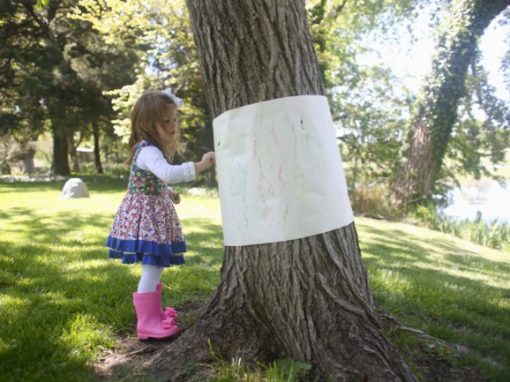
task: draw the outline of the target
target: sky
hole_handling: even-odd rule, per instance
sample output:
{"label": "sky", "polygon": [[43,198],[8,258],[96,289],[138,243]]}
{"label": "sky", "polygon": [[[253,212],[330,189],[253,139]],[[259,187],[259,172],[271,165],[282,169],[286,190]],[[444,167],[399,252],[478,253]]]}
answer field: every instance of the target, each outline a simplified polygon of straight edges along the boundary
{"label": "sky", "polygon": [[485,32],[480,42],[480,47],[483,54],[482,62],[489,72],[489,80],[493,86],[495,86],[497,90],[497,96],[510,101],[510,93],[504,85],[502,73],[499,69],[505,51],[509,49],[508,42],[505,42],[505,37],[510,35],[510,25],[506,25],[504,26],[498,25],[498,19],[492,22]]}

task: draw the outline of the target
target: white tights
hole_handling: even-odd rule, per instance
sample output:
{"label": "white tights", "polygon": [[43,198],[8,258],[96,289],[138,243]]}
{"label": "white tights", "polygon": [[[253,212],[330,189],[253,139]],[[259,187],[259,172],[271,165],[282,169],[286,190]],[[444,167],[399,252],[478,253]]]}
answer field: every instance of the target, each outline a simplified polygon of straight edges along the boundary
{"label": "white tights", "polygon": [[142,264],[142,274],[139,281],[137,293],[141,293],[154,292],[158,283],[159,283],[164,267],[154,266],[155,265]]}

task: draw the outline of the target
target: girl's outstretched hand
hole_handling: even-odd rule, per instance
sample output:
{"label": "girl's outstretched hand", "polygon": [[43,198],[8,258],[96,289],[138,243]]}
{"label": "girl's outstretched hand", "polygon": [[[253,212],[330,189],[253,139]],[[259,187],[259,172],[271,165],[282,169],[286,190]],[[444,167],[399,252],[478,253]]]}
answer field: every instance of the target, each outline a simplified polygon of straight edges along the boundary
{"label": "girl's outstretched hand", "polygon": [[211,151],[204,154],[203,154],[201,162],[205,163],[207,166],[208,169],[214,162],[215,160],[215,153]]}
{"label": "girl's outstretched hand", "polygon": [[201,161],[197,163],[195,163],[195,167],[196,173],[199,173],[206,170],[213,165],[213,164],[215,160],[215,153],[211,151],[204,154],[203,155]]}

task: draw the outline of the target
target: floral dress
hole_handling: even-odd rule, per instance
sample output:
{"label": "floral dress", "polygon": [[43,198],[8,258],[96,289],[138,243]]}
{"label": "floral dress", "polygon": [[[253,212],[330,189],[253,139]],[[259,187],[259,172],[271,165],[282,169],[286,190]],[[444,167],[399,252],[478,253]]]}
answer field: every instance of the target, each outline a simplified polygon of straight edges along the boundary
{"label": "floral dress", "polygon": [[123,263],[128,264],[139,262],[152,265],[168,267],[172,264],[184,264],[183,252],[187,250],[180,223],[173,204],[170,199],[168,186],[151,172],[140,168],[136,164],[136,160],[142,148],[152,144],[143,141],[137,145],[130,172],[128,190],[118,210],[105,245],[109,248],[109,258],[121,258]]}

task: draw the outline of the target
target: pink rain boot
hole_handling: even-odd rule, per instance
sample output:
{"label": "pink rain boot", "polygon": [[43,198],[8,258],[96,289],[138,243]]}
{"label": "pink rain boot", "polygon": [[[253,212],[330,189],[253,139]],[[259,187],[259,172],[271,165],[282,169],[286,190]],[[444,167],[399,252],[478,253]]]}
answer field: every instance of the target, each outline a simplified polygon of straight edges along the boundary
{"label": "pink rain boot", "polygon": [[137,292],[133,293],[133,302],[135,307],[137,318],[137,332],[139,340],[146,340],[150,338],[161,339],[170,337],[180,332],[180,328],[176,324],[174,318],[166,318],[162,320],[160,316],[161,306],[159,293],[155,291],[156,292],[140,293]]}
{"label": "pink rain boot", "polygon": [[[172,318],[176,318],[177,316],[177,311],[172,307],[167,307],[163,310],[160,309],[160,316],[163,321],[163,319]],[[161,302],[162,290],[162,284],[158,283],[156,287],[156,292],[159,293],[159,296]]]}

